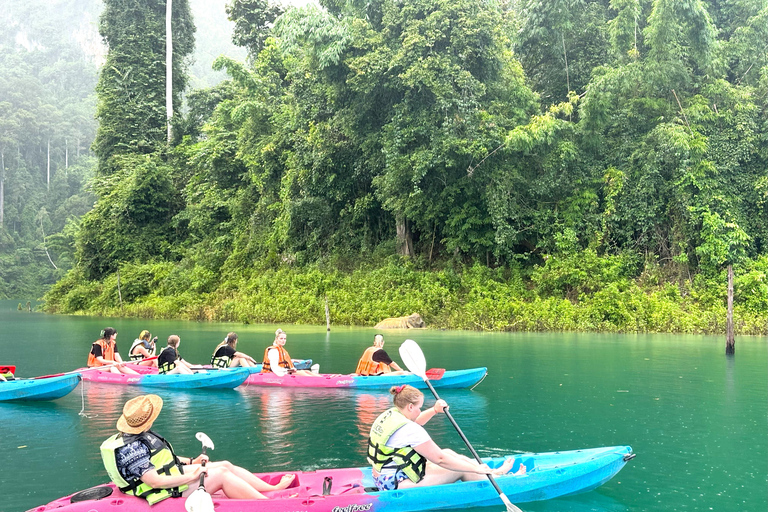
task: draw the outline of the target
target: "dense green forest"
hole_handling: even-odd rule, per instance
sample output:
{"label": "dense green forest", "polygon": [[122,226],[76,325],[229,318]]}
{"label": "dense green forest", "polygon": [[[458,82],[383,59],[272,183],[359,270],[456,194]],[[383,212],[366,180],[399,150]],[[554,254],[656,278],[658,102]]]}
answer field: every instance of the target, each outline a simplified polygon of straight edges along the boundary
{"label": "dense green forest", "polygon": [[[91,150],[97,126],[95,118],[97,99],[95,87],[107,50],[98,31],[99,15],[103,7],[101,0],[60,1],[28,0],[24,2],[0,0],[0,115],[0,298],[30,299],[40,297],[75,264],[75,239],[81,217],[92,209],[97,196],[92,192],[91,181],[98,161]],[[226,73],[213,71],[210,66],[214,58],[224,53],[244,58],[246,51],[231,44],[231,25],[224,10],[224,0],[193,0],[192,5],[205,32],[190,68],[189,83],[201,86],[216,84],[226,77]]]}
{"label": "dense green forest", "polygon": [[164,91],[164,1],[105,0],[99,30],[110,47],[96,87],[98,128],[92,147],[98,163],[90,186],[97,202],[72,230],[72,268],[45,295],[48,311],[232,320],[244,322],[321,322],[326,299],[336,323],[371,324],[385,317],[420,312],[431,326],[507,330],[571,329],[620,331],[722,332],[725,324],[725,266],[735,267],[737,332],[765,333],[768,307],[768,6],[765,0],[606,0],[600,1],[322,0],[320,5],[285,8],[260,0],[233,0],[226,9],[234,25],[233,41],[249,52],[244,62],[222,56],[214,62],[232,78],[214,87],[187,92],[185,109],[179,109],[196,30],[186,1],[174,2],[175,114],[172,143],[165,142]]}

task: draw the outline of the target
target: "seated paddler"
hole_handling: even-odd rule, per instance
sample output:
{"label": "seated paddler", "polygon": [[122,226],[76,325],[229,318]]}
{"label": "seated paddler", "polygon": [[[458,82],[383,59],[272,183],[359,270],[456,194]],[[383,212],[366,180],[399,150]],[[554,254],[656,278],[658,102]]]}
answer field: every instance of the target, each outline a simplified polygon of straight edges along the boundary
{"label": "seated paddler", "polygon": [[147,360],[144,359],[155,357],[156,349],[157,336],[152,338],[149,330],[143,330],[137,339],[135,339],[129,351],[129,358],[138,365],[147,366],[157,366],[157,358]]}
{"label": "seated paddler", "polygon": [[180,343],[180,337],[177,335],[170,335],[167,341],[167,345],[160,353],[157,360],[158,364],[158,369],[160,374],[191,374],[195,372],[191,368],[192,365],[182,358],[178,350]]}
{"label": "seated paddler", "polygon": [[285,489],[291,484],[296,475],[284,475],[276,485],[268,484],[248,471],[227,461],[211,462],[205,453],[195,457],[177,456],[168,441],[150,429],[162,410],[163,402],[159,396],[150,394],[134,398],[125,403],[122,414],[116,424],[118,432],[103,442],[100,449],[103,462],[112,482],[124,493],[144,498],[152,505],[169,498],[187,497],[198,487],[201,473],[205,473],[205,490],[210,493],[221,491],[230,499],[266,499],[262,492]]}
{"label": "seated paddler", "polygon": [[216,348],[212,356],[211,365],[215,368],[244,367],[252,367],[257,365],[256,360],[247,354],[237,351],[238,335],[234,332],[230,332],[223,341]]}
{"label": "seated paddler", "polygon": [[113,373],[134,374],[139,374],[125,365],[118,351],[116,339],[118,333],[113,327],[107,327],[101,333],[101,337],[92,344],[88,357],[87,364],[88,367],[99,367],[99,371],[108,371]]}
{"label": "seated paddler", "polygon": [[[446,484],[460,481],[485,480],[487,474],[498,475],[509,473],[515,464],[515,459],[508,459],[499,468],[495,469],[448,449],[442,449],[433,441],[423,426],[436,415],[448,408],[445,400],[437,400],[433,406],[423,410],[424,396],[420,391],[409,385],[391,387],[394,406],[377,417],[370,430],[368,458],[377,487],[382,490]],[[521,464],[516,474],[525,474],[526,468]]]}
{"label": "seated paddler", "polygon": [[377,334],[374,338],[373,346],[367,348],[358,363],[355,373],[362,376],[380,375],[385,374],[396,375],[408,373],[403,370],[389,355],[383,348],[384,344],[384,339],[381,334]]}
{"label": "seated paddler", "polygon": [[297,370],[294,365],[290,356],[284,347],[287,340],[287,334],[281,329],[276,329],[275,338],[272,345],[266,348],[265,350],[261,373],[273,373],[278,376],[289,375],[287,374],[316,377],[319,375],[307,370]]}

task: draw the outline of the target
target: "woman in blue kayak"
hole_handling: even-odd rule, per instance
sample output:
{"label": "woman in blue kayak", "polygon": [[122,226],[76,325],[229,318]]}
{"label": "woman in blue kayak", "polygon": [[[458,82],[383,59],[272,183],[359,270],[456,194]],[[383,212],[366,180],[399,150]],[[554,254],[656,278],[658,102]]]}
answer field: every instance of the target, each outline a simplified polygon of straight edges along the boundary
{"label": "woman in blue kayak", "polygon": [[241,367],[252,367],[258,363],[250,356],[236,350],[238,339],[236,332],[230,332],[222,343],[217,346],[211,360],[211,365],[218,368]]}
{"label": "woman in blue kayak", "polygon": [[[487,474],[500,475],[508,473],[516,463],[513,459],[508,459],[501,467],[494,469],[448,449],[441,449],[431,438],[423,427],[430,419],[448,407],[445,401],[437,400],[433,407],[421,411],[425,397],[418,389],[408,385],[391,387],[390,392],[393,396],[394,406],[383,413],[375,420],[371,428],[368,449],[368,457],[377,487],[382,490],[446,484],[455,482],[485,479]],[[515,475],[525,474],[526,468],[521,464]]]}
{"label": "woman in blue kayak", "polygon": [[161,374],[190,374],[194,373],[189,363],[182,359],[178,351],[178,347],[180,343],[180,338],[176,335],[170,335],[167,341],[167,346],[161,352],[157,359],[159,372]]}

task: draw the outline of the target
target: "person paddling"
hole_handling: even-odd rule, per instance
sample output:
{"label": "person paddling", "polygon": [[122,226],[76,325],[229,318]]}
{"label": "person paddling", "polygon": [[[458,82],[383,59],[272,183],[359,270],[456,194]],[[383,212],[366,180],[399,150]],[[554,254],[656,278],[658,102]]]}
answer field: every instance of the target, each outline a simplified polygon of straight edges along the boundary
{"label": "person paddling", "polygon": [[284,347],[287,340],[287,334],[281,329],[277,329],[275,335],[275,339],[272,345],[266,348],[265,351],[261,373],[273,373],[278,376],[283,376],[288,374],[315,377],[320,376],[307,370],[296,370],[290,356]]}
{"label": "person paddling", "polygon": [[[376,485],[381,490],[448,484],[458,481],[484,480],[488,474],[497,475],[508,473],[515,464],[514,459],[507,459],[497,470],[448,449],[442,449],[434,442],[423,427],[430,419],[448,407],[444,400],[437,400],[433,406],[423,411],[424,395],[411,385],[393,386],[390,390],[395,405],[377,417],[370,430],[368,457]],[[523,475],[527,469],[522,464],[515,475]]]}
{"label": "person paddling", "polygon": [[152,334],[147,330],[143,330],[140,334],[139,338],[135,339],[129,351],[129,356],[132,361],[136,362],[136,364],[146,366],[158,366],[157,359],[146,360],[142,361],[144,359],[149,358],[154,356],[156,352],[156,346],[157,336],[156,336],[150,340]]}
{"label": "person paddling", "polygon": [[189,363],[181,358],[178,349],[180,342],[180,337],[176,335],[170,335],[167,341],[167,346],[162,350],[157,359],[159,374],[190,374],[194,373]]}
{"label": "person paddling", "polygon": [[238,339],[236,332],[229,332],[226,337],[225,340],[216,347],[211,360],[211,365],[215,368],[244,367],[251,367],[257,364],[254,358],[246,354],[236,350]]}
{"label": "person paddling", "polygon": [[105,440],[100,447],[101,457],[110,479],[124,493],[145,498],[151,506],[168,498],[188,497],[199,485],[201,473],[205,473],[205,490],[211,494],[221,491],[226,497],[234,499],[266,499],[262,492],[286,489],[294,481],[295,475],[286,473],[276,485],[270,485],[243,468],[226,461],[211,462],[205,453],[195,457],[180,457],[175,454],[169,442],[150,429],[162,410],[163,400],[158,395],[150,394],[134,398],[126,402],[116,426],[119,432]]}
{"label": "person paddling", "polygon": [[87,367],[100,367],[105,366],[99,371],[108,371],[113,373],[134,374],[139,374],[132,369],[125,366],[119,353],[117,348],[116,341],[117,331],[111,327],[106,327],[101,334],[101,338],[94,342],[88,356]]}
{"label": "person paddling", "polygon": [[394,361],[383,348],[384,344],[384,338],[380,333],[374,336],[374,344],[366,349],[358,363],[355,373],[362,376],[379,375],[385,374],[396,375],[407,373]]}

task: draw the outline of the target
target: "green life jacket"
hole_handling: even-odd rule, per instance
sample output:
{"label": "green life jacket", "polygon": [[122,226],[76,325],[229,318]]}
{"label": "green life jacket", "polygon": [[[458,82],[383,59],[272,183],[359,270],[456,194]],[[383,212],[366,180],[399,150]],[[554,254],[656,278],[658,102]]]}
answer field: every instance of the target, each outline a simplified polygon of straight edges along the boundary
{"label": "green life jacket", "polygon": [[[159,365],[158,370],[159,374],[165,374],[176,368],[177,365],[175,361],[166,361]],[[181,357],[179,353],[172,347],[166,346],[161,352],[161,354],[167,350],[173,350],[176,354],[177,358]]]}
{"label": "green life jacket", "polygon": [[187,484],[171,489],[154,489],[136,477],[127,480],[122,476],[117,466],[116,457],[116,451],[120,448],[138,440],[147,446],[150,452],[150,460],[158,474],[173,475],[183,474],[183,466],[175,455],[170,444],[164,439],[150,430],[138,435],[118,433],[110,437],[101,444],[100,449],[103,462],[111,481],[124,493],[144,498],[148,501],[149,505],[153,505],[158,502],[171,497],[180,497],[182,492],[187,489]]}
{"label": "green life jacket", "polygon": [[427,459],[421,455],[409,446],[395,449],[385,445],[395,432],[410,421],[395,406],[380,415],[373,424],[370,432],[368,452],[368,461],[376,471],[380,472],[385,465],[401,470],[412,482],[417,483],[424,477]]}
{"label": "green life jacket", "polygon": [[217,345],[212,356],[211,361],[211,366],[215,368],[220,368],[224,369],[230,367],[232,360],[232,358],[228,356],[221,356],[217,357],[216,354],[220,348],[226,345],[228,343],[225,341]]}

